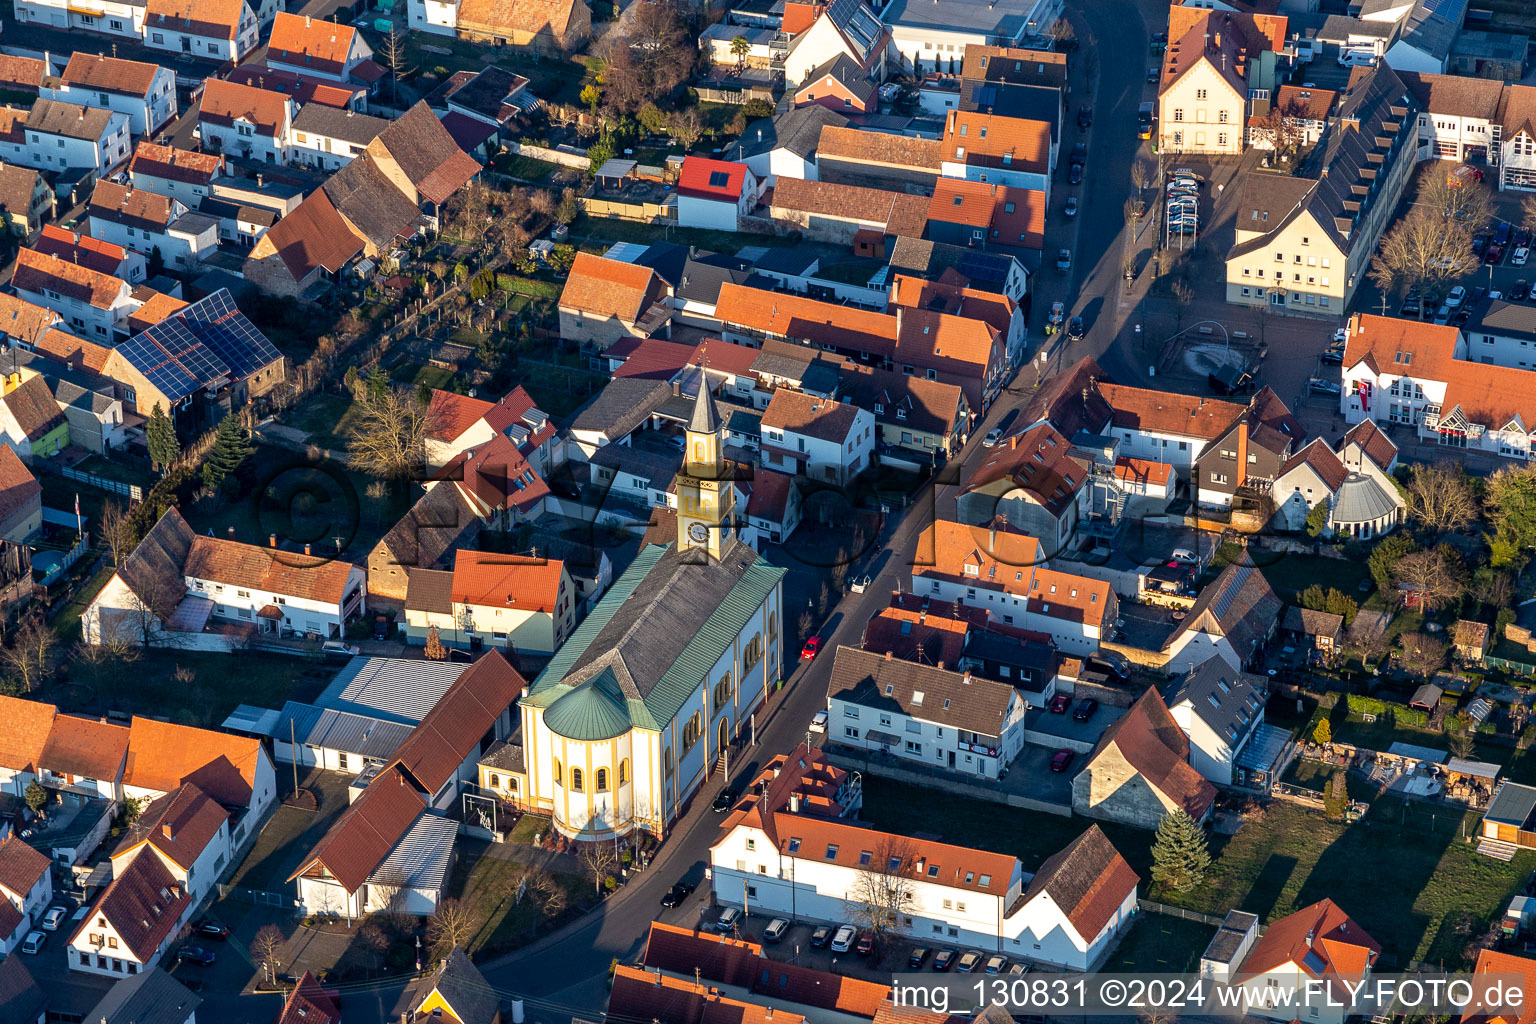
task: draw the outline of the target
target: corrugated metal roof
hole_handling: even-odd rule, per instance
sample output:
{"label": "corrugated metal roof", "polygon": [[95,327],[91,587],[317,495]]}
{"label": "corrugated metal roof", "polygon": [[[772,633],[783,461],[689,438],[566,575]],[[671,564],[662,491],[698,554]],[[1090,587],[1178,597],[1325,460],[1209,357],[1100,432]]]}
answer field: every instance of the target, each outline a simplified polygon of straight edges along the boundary
{"label": "corrugated metal roof", "polygon": [[398,722],[289,701],[279,714],[276,728],[268,735],[285,742],[290,740],[313,747],[338,750],[388,762],[411,733],[411,727]]}
{"label": "corrugated metal roof", "polygon": [[458,822],[453,819],[424,812],[369,877],[368,882],[441,892],[450,866]]}
{"label": "corrugated metal roof", "polygon": [[220,727],[224,730],[269,737],[273,735],[281,715],[279,710],[241,704],[224,720]]}
{"label": "corrugated metal roof", "polygon": [[342,670],[314,703],[320,707],[415,725],[426,715],[452,684],[469,666],[463,663],[397,659],[356,657]]}

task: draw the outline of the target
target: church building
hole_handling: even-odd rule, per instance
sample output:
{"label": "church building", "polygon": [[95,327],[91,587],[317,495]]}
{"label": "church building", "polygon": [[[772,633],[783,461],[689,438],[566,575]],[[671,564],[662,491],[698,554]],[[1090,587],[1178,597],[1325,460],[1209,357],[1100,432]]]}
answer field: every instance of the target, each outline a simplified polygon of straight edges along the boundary
{"label": "church building", "polygon": [[780,679],[784,648],[783,569],[766,563],[739,537],[734,485],[723,451],[723,426],[712,395],[701,385],[686,431],[687,454],[677,481],[677,541],[647,546],[556,654],[520,702],[527,783],[524,805],[552,815],[555,827],[568,836],[599,840],[640,830],[662,836],[709,774],[724,767],[729,744],[750,731],[749,719]]}

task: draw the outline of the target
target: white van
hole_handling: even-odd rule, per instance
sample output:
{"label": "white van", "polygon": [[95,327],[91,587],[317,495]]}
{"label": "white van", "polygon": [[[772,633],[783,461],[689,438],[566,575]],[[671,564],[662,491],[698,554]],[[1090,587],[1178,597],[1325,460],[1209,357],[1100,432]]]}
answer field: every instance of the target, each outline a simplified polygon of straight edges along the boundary
{"label": "white van", "polygon": [[39,953],[45,944],[47,936],[43,931],[33,930],[26,936],[19,950],[24,954],[34,955]]}

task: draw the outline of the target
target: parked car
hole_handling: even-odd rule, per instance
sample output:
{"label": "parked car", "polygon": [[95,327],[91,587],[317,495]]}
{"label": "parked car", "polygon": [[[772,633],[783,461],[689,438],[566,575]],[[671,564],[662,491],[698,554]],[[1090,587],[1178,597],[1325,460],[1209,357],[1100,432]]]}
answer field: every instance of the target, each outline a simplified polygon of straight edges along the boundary
{"label": "parked car", "polygon": [[1517,247],[1527,247],[1531,245],[1533,234],[1531,230],[1522,227],[1516,230],[1513,237],[1513,244]]}
{"label": "parked car", "polygon": [[1014,962],[1008,969],[1007,974],[1011,976],[1020,976],[1028,973],[1031,969],[1029,964],[1021,962]]}
{"label": "parked car", "polygon": [[1151,83],[1156,83],[1158,80],[1160,72],[1158,67],[1148,67],[1146,74],[1146,82]]}
{"label": "parked car", "polygon": [[1510,301],[1521,302],[1525,301],[1530,294],[1530,287],[1525,279],[1519,279],[1513,287],[1508,291],[1507,296]]}
{"label": "parked car", "polygon": [[1070,168],[1068,177],[1070,185],[1075,185],[1081,184],[1084,172],[1083,165],[1078,163],[1073,163]]}
{"label": "parked car", "polygon": [[825,734],[828,722],[828,712],[825,710],[819,710],[813,717],[809,725],[810,732]]}
{"label": "parked car", "polygon": [[1060,248],[1056,260],[1056,265],[1057,269],[1062,270],[1070,269],[1072,260],[1071,250],[1068,248]]}
{"label": "parked car", "polygon": [[736,801],[738,794],[735,786],[727,786],[717,795],[712,804],[712,808],[715,813],[723,813],[729,811]]}
{"label": "parked car", "polygon": [[864,575],[859,577],[855,577],[850,584],[850,590],[854,593],[864,593],[872,583],[872,578],[868,575]]}
{"label": "parked car", "polygon": [[1507,247],[1511,241],[1512,235],[1512,226],[1509,222],[1499,221],[1494,231],[1493,240],[1496,245],[1503,247]]}
{"label": "parked car", "polygon": [[719,915],[714,926],[716,931],[722,933],[729,933],[735,930],[741,920],[742,914],[740,908],[728,907]]}
{"label": "parked car", "polygon": [[661,906],[669,908],[680,906],[689,894],[693,891],[692,887],[680,881],[672,886],[663,896],[660,901]]}
{"label": "parked car", "polygon": [[1475,286],[1470,290],[1467,301],[1468,305],[1475,305],[1488,295],[1488,289],[1482,286]]}
{"label": "parked car", "polygon": [[1471,248],[1474,256],[1481,257],[1489,241],[1488,237],[1480,235],[1474,238],[1471,244]]}
{"label": "parked car", "polygon": [[1077,123],[1080,129],[1086,129],[1092,125],[1093,111],[1092,106],[1085,105],[1080,107],[1077,114]]}
{"label": "parked car", "polygon": [[1081,721],[1086,721],[1092,718],[1096,712],[1098,705],[1098,701],[1093,698],[1084,698],[1075,707],[1073,713],[1074,720]]}
{"label": "parked car", "polygon": [[956,949],[950,948],[946,948],[938,951],[934,956],[932,966],[935,971],[948,971],[952,965],[957,953]]}
{"label": "parked car", "polygon": [[1511,265],[1516,266],[1525,266],[1529,258],[1529,247],[1522,246],[1515,249],[1511,257]]}
{"label": "parked car", "polygon": [[983,968],[984,973],[991,974],[999,974],[1008,963],[1007,957],[1000,955],[993,955],[987,958]]}
{"label": "parked car", "polygon": [[819,652],[821,644],[821,640],[819,636],[812,636],[806,642],[802,648],[801,655],[801,660],[813,660]]}
{"label": "parked car", "polygon": [[327,640],[322,645],[322,655],[328,661],[346,661],[361,654],[359,647],[337,640]]}
{"label": "parked car", "polygon": [[1063,211],[1065,217],[1071,218],[1076,216],[1078,211],[1078,201],[1076,196],[1071,196],[1067,198]]}
{"label": "parked car", "polygon": [[1086,163],[1087,146],[1085,142],[1080,141],[1074,144],[1070,153],[1069,162],[1082,165]]}
{"label": "parked car", "polygon": [[1067,335],[1068,340],[1073,342],[1078,341],[1085,337],[1086,330],[1083,318],[1080,316],[1075,316],[1070,319],[1068,326]]}
{"label": "parked car", "polygon": [[46,931],[57,931],[62,921],[67,914],[68,908],[61,906],[53,906],[47,910],[41,922],[41,928]]}
{"label": "parked car", "polygon": [[998,427],[988,432],[983,441],[984,448],[991,448],[997,445],[1001,441],[1003,433],[1002,428]]}
{"label": "parked car", "polygon": [[[1089,667],[1124,680],[1128,678],[1130,673],[1130,662],[1123,654],[1101,648],[1087,658]],[[1175,558],[1181,565],[1190,565],[1197,564],[1194,559],[1185,560],[1178,558],[1176,553]]]}
{"label": "parked car", "polygon": [[373,639],[377,641],[386,641],[390,638],[391,624],[387,616],[381,614],[375,616],[373,627]]}
{"label": "parked car", "polygon": [[1323,363],[1330,364],[1342,364],[1347,346],[1346,343],[1338,342],[1333,342],[1329,346],[1320,356]]}
{"label": "parked car", "polygon": [[920,969],[930,954],[930,950],[923,947],[916,947],[910,951],[908,960],[909,968],[915,970]]}
{"label": "parked car", "polygon": [[1445,304],[1453,309],[1460,307],[1466,298],[1466,287],[1459,285],[1455,285],[1449,292],[1445,300]]}
{"label": "parked car", "polygon": [[1416,316],[1420,315],[1422,308],[1420,301],[1416,298],[1409,298],[1405,300],[1400,308],[1400,314],[1407,316]]}
{"label": "parked car", "polygon": [[833,930],[830,926],[822,925],[815,928],[812,933],[810,939],[810,945],[814,948],[826,948],[830,941],[833,934]]}
{"label": "parked car", "polygon": [[205,967],[212,965],[216,960],[215,954],[210,951],[199,946],[189,945],[181,948],[177,953],[176,958],[178,962],[191,962]]}
{"label": "parked car", "polygon": [[34,955],[40,952],[46,942],[47,936],[43,931],[33,930],[28,933],[20,946],[20,950],[23,954]]}
{"label": "parked car", "polygon": [[1495,265],[1499,263],[1503,255],[1504,251],[1502,247],[1496,243],[1488,245],[1483,255],[1484,264]]}
{"label": "parked car", "polygon": [[1070,705],[1070,698],[1065,694],[1055,694],[1051,700],[1049,705],[1049,709],[1052,713],[1059,714],[1065,714]]}
{"label": "parked car", "polygon": [[966,974],[974,972],[982,959],[982,954],[976,951],[967,951],[959,957],[955,970],[959,973]]}
{"label": "parked car", "polygon": [[766,943],[777,943],[782,941],[790,925],[788,920],[781,918],[774,918],[764,930],[762,939]]}
{"label": "parked car", "polygon": [[830,949],[834,952],[848,952],[855,941],[857,933],[853,926],[844,924],[838,928],[830,944]]}
{"label": "parked car", "polygon": [[195,927],[196,934],[203,938],[218,941],[227,941],[229,934],[229,929],[221,923],[210,919],[204,919]]}
{"label": "parked car", "polygon": [[1315,394],[1338,396],[1341,392],[1340,383],[1322,378],[1313,377],[1308,382],[1309,391]]}
{"label": "parked car", "polygon": [[870,931],[864,931],[860,935],[855,946],[855,952],[857,955],[867,957],[872,955],[875,947],[875,939],[874,934]]}
{"label": "parked car", "polygon": [[1070,765],[1074,757],[1074,752],[1069,749],[1063,748],[1056,751],[1052,756],[1049,765],[1050,770],[1054,773],[1064,773]]}
{"label": "parked car", "polygon": [[1065,307],[1062,301],[1058,300],[1052,302],[1049,312],[1044,333],[1048,336],[1060,330],[1065,316]]}

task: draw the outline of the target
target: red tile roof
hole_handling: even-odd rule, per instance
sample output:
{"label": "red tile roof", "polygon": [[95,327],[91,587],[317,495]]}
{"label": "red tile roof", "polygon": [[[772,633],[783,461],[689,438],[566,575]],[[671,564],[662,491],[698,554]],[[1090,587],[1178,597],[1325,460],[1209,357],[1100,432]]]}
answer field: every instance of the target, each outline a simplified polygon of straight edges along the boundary
{"label": "red tile roof", "polygon": [[862,649],[878,654],[889,653],[900,659],[950,667],[957,665],[963,652],[970,623],[964,619],[948,617],[941,612],[892,606],[880,610],[869,620],[864,629]]}
{"label": "red tile roof", "polygon": [[140,173],[159,178],[192,184],[205,185],[217,177],[225,164],[222,154],[190,151],[169,146],[162,146],[146,141],[139,141],[129,166],[130,174]]}
{"label": "red tile roof", "polygon": [[827,158],[892,167],[904,167],[937,172],[941,167],[944,147],[940,140],[896,135],[847,127],[827,125],[822,128],[817,150],[818,157]]}
{"label": "red tile roof", "polygon": [[127,251],[124,247],[52,224],[46,224],[33,246],[38,252],[80,265],[102,274],[119,275],[127,258]]}
{"label": "red tile roof", "polygon": [[615,317],[630,324],[636,322],[659,294],[658,279],[650,268],[582,252],[578,254],[567,277],[559,302],[560,306],[579,310],[585,314],[603,317]]}
{"label": "red tile roof", "polygon": [[269,252],[276,254],[296,282],[301,282],[320,269],[334,274],[365,249],[364,239],[337,210],[324,189],[315,190],[295,209],[265,232],[252,257]]}
{"label": "red tile roof", "polygon": [[151,26],[178,29],[185,28],[189,33],[234,41],[246,6],[244,0],[146,0],[144,22],[146,29]]}
{"label": "red tile roof", "polygon": [[[538,408],[536,403],[523,386],[519,385],[500,398],[485,415],[486,422],[494,431],[504,434],[513,426],[519,426],[529,431],[529,436],[519,448],[526,453],[540,446],[555,435],[556,428],[552,420]],[[542,420],[542,426],[534,426]]]}
{"label": "red tile roof", "polygon": [[1303,465],[1310,466],[1319,479],[1330,492],[1336,492],[1342,485],[1348,475],[1348,471],[1333,449],[1322,439],[1318,438],[1309,443],[1293,456],[1282,466],[1278,475],[1282,477]]}
{"label": "red tile roof", "polygon": [[1022,900],[1028,902],[1043,893],[1063,912],[1079,935],[1087,942],[1092,943],[1115,914],[1136,891],[1140,879],[1095,823],[1065,848],[1046,860],[1032,878]]}
{"label": "red tile roof", "polygon": [[1147,690],[1127,712],[1106,730],[1089,759],[1089,765],[1112,745],[1144,780],[1198,820],[1203,819],[1215,801],[1216,789],[1188,763],[1189,739],[1173,719],[1160,693],[1154,687]]}
{"label": "red tile roof", "polygon": [[429,422],[426,436],[443,441],[451,441],[457,438],[482,418],[493,406],[490,402],[433,388],[428,413]]}
{"label": "red tile roof", "polygon": [[864,222],[876,226],[887,234],[921,238],[924,231],[930,203],[922,196],[882,189],[800,179],[781,175],[776,178],[771,199],[771,209]]}
{"label": "red tile roof", "polygon": [[341,1024],[341,1015],[335,994],[324,991],[310,972],[306,970],[288,996],[277,1024]]}
{"label": "red tile roof", "polygon": [[734,201],[740,198],[743,192],[748,167],[744,164],[689,155],[683,162],[678,183],[679,196],[727,201]]}
{"label": "red tile roof", "polygon": [[110,309],[125,287],[125,283],[117,277],[23,247],[18,252],[11,283],[19,290],[35,293],[51,290],[69,298],[85,302],[99,309]]}
{"label": "red tile roof", "polygon": [[1005,442],[983,453],[983,457],[964,484],[965,493],[1006,480],[1011,489],[1022,490],[1029,501],[1039,505],[1052,515],[1058,517],[1075,503],[1078,492],[1089,477],[1087,460],[1073,456],[1070,442],[1048,423],[1042,423],[1021,434],[1012,434]]}
{"label": "red tile roof", "polygon": [[157,74],[162,72],[161,65],[83,52],[75,52],[71,56],[61,77],[63,82],[91,89],[143,98],[148,96],[153,87]]}
{"label": "red tile roof", "polygon": [[[915,551],[913,571],[915,575],[933,574],[941,578],[985,580],[1012,594],[1026,597],[1030,570],[1044,564],[1045,554],[1039,540],[1007,524],[995,526],[972,526],[945,520],[935,520],[921,531]],[[975,566],[976,573],[966,573],[967,566]]]}
{"label": "red tile roof", "polygon": [[459,453],[433,476],[434,480],[454,482],[478,516],[486,517],[498,509],[514,508],[529,514],[538,508],[550,492],[547,482],[531,467],[517,444],[503,432],[498,432],[490,441]]}
{"label": "red tile roof", "polygon": [[322,73],[341,74],[356,38],[357,30],[351,25],[278,11],[274,20],[268,45],[267,59],[297,66],[301,65]]}
{"label": "red tile roof", "polygon": [[342,604],[354,565],[340,560],[306,555],[213,537],[197,536],[194,540],[184,570],[184,575],[198,579],[238,586],[279,595],[338,605]]}
{"label": "red tile roof", "polygon": [[96,917],[104,916],[136,960],[146,964],[170,935],[192,900],[188,891],[178,883],[160,858],[153,856],[141,856],[135,858],[108,886],[94,907],[92,913],[83,920],[70,939],[70,945],[87,945],[87,935],[96,927]]}
{"label": "red tile roof", "polygon": [[55,705],[3,695],[0,695],[0,721],[6,722],[6,727],[0,730],[0,767],[21,771],[35,771],[41,767],[40,761],[50,733],[56,713]]}
{"label": "red tile roof", "polygon": [[[31,344],[62,318],[53,310],[10,294],[0,293],[0,332],[6,337],[20,340]],[[47,231],[53,225],[45,225],[43,231]]]}
{"label": "red tile roof", "polygon": [[961,179],[939,178],[928,211],[928,220],[987,229],[987,240],[995,245],[1043,249],[1046,206],[1044,193],[1037,190],[1014,188],[994,183],[976,182]]}
{"label": "red tile roof", "polygon": [[1116,428],[1213,440],[1226,431],[1246,407],[1231,402],[1185,395],[1159,390],[1114,384],[1100,380],[1097,385],[1098,391],[1112,408],[1112,423]]}
{"label": "red tile roof", "polygon": [[760,426],[841,444],[849,439],[856,427],[858,414],[862,411],[850,403],[821,398],[784,388],[775,390],[761,418]]}
{"label": "red tile roof", "polygon": [[[616,379],[621,377],[663,380],[669,380],[690,363],[697,350],[696,346],[654,338],[637,339],[638,343],[611,375]],[[611,348],[604,353],[611,357],[615,354]]]}
{"label": "red tile roof", "polygon": [[229,812],[195,784],[189,783],[153,800],[141,813],[124,835],[112,855],[115,867],[118,861],[149,844],[184,869],[192,867],[229,818]]}
{"label": "red tile roof", "polygon": [[55,719],[40,761],[40,767],[58,774],[115,783],[121,776],[129,739],[129,728],[102,720],[60,714]]}
{"label": "red tile roof", "polygon": [[1010,168],[1021,172],[1048,173],[1050,151],[1050,126],[1048,122],[955,110],[948,113],[943,141],[942,157],[946,161],[955,161],[974,166],[979,165]]}
{"label": "red tile roof", "polygon": [[0,480],[0,522],[4,522],[18,511],[40,502],[41,485],[9,445],[0,446]]}
{"label": "red tile roof", "polygon": [[[1536,992],[1536,959],[1483,948],[1479,952],[1472,974],[1514,975],[1524,979],[1523,991],[1527,993]],[[1467,1008],[1461,1015],[1461,1024],[1536,1024],[1536,1003],[1526,995],[1517,1006],[1493,1006],[1480,1003]]]}
{"label": "red tile roof", "polygon": [[608,1011],[609,1018],[662,1021],[672,1024],[804,1024],[805,1018],[797,1014],[723,996],[712,985],[667,976],[640,968],[620,964],[611,978]]}
{"label": "red tile roof", "polygon": [[275,137],[283,132],[291,116],[290,109],[291,97],[275,92],[215,79],[209,79],[205,81],[200,107],[200,119],[226,126],[232,125],[237,119],[251,122],[264,136]]}
{"label": "red tile roof", "polygon": [[508,711],[527,683],[500,652],[493,650],[482,655],[469,669],[459,676],[412,732],[399,749],[392,764],[408,774],[427,793],[435,793],[452,778],[461,763],[477,751],[480,739],[490,732],[500,716]]}
{"label": "red tile roof", "polygon": [[1162,463],[1124,456],[1118,456],[1115,461],[1114,473],[1117,478],[1130,482],[1149,486],[1162,487],[1167,485],[1172,475],[1172,466],[1166,463]]}
{"label": "red tile roof", "polygon": [[187,783],[192,783],[215,800],[227,806],[247,806],[252,802],[257,771],[262,755],[261,742],[257,739],[135,716],[131,721],[125,786],[168,793]]}
{"label": "red tile roof", "polygon": [[565,568],[562,560],[498,554],[491,552],[461,550],[456,552],[453,573],[452,602],[463,604],[507,608],[536,613],[553,613],[557,606]]}
{"label": "red tile roof", "polygon": [[363,87],[344,86],[298,74],[291,71],[254,65],[244,65],[230,70],[226,80],[234,83],[283,93],[291,96],[301,105],[315,103],[340,109],[351,108],[360,94],[366,94]]}
{"label": "red tile roof", "polygon": [[288,881],[302,876],[321,877],[328,872],[350,893],[355,893],[427,808],[427,802],[402,769],[393,764],[380,773],[335,821]]}
{"label": "red tile roof", "polygon": [[1292,963],[1312,979],[1333,981],[1360,976],[1373,963],[1382,947],[1330,899],[1325,899],[1270,923],[1242,966],[1239,977],[1260,975]]}
{"label": "red tile roof", "polygon": [[1358,445],[1364,454],[1385,472],[1398,455],[1398,448],[1372,420],[1367,419],[1348,430],[1340,443],[1340,450],[1351,445]]}
{"label": "red tile roof", "polygon": [[[49,857],[34,849],[16,835],[8,835],[0,844],[0,886],[24,902],[32,888],[48,873],[52,863]],[[11,932],[3,932],[7,937]]]}

